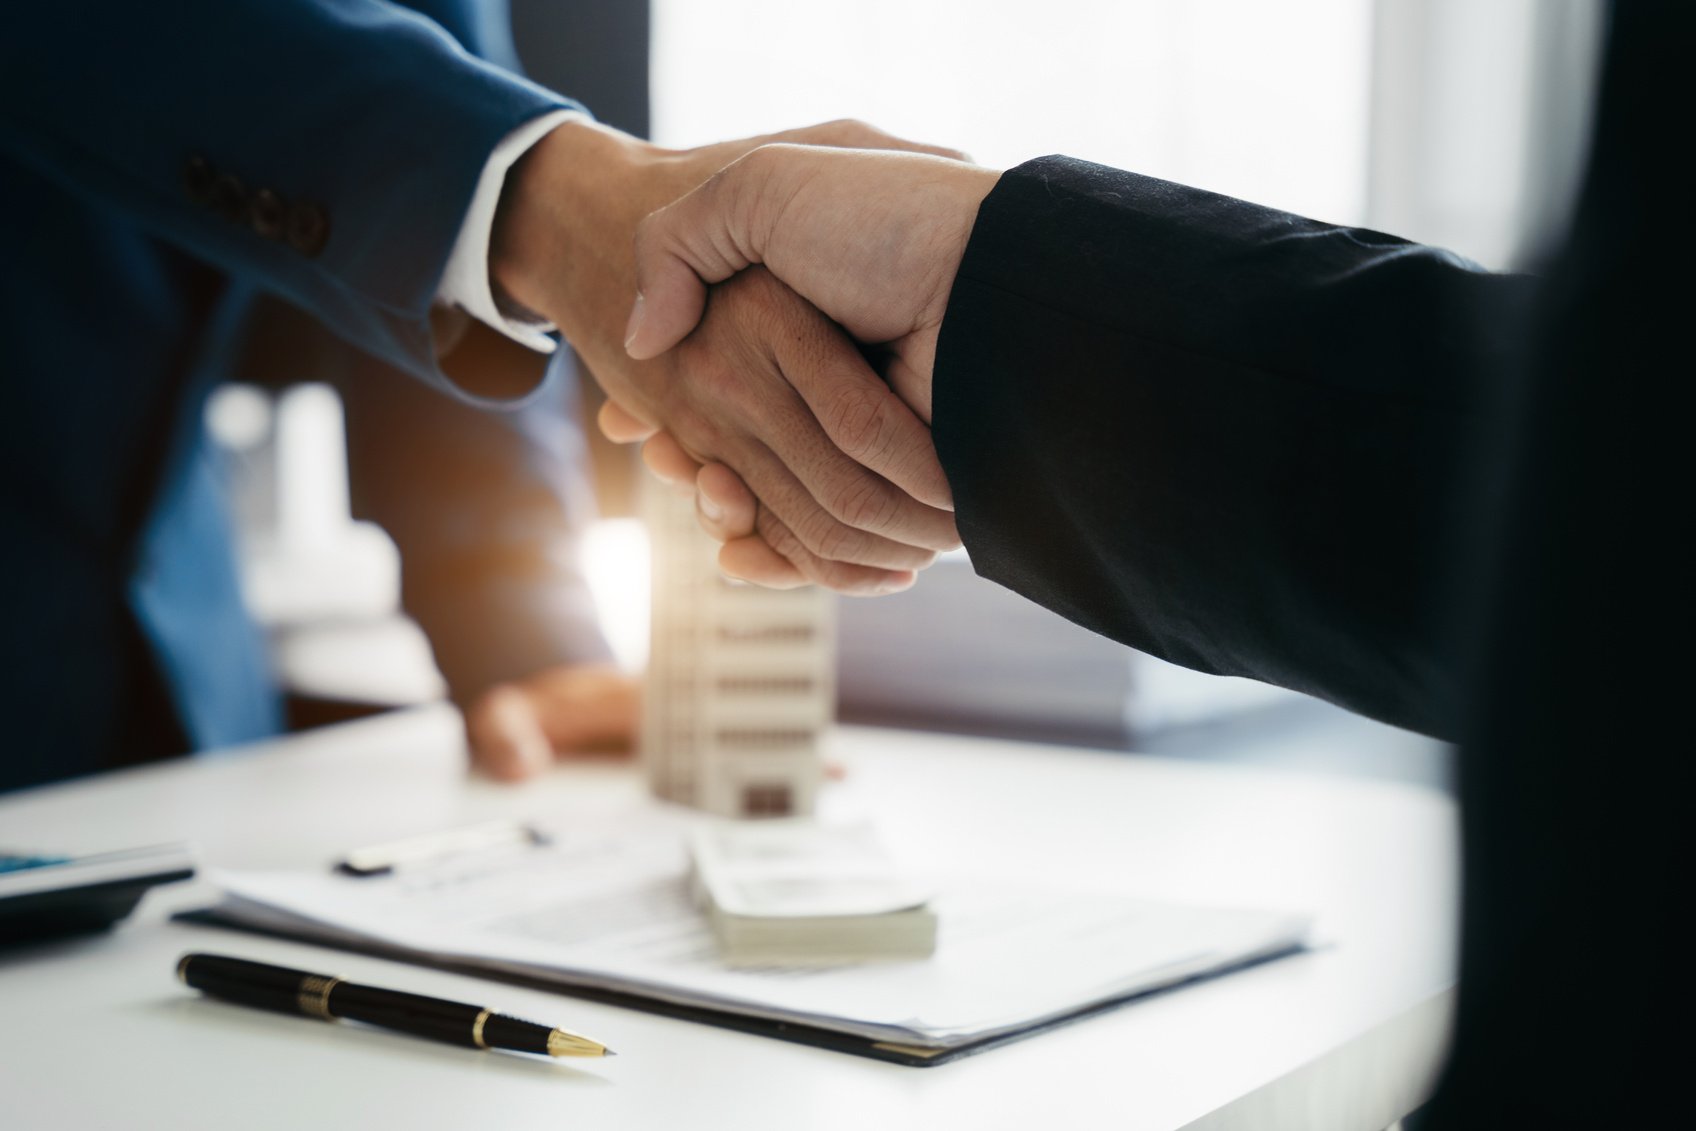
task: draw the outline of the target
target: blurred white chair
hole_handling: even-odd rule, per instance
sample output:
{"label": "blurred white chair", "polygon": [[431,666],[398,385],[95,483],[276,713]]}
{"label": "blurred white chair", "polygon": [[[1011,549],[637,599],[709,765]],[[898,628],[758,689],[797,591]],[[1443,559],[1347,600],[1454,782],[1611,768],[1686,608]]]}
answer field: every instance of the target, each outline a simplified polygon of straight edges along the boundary
{"label": "blurred white chair", "polygon": [[400,611],[400,559],[394,543],[378,526],[351,518],[342,405],[334,390],[323,384],[300,384],[277,392],[235,383],[216,389],[206,408],[209,433],[228,458],[230,495],[245,594],[250,610],[271,638],[273,661],[283,688],[293,696],[372,709],[428,702],[441,698],[446,690],[422,631]]}

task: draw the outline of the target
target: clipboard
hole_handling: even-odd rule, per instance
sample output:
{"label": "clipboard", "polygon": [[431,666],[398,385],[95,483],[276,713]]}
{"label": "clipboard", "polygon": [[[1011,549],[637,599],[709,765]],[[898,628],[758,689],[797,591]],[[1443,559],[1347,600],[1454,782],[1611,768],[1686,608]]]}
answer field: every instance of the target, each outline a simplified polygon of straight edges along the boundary
{"label": "clipboard", "polygon": [[264,928],[212,905],[175,914],[176,921],[274,938],[405,963],[556,994],[758,1036],[914,1068],[934,1068],[1081,1021],[1198,983],[1312,949],[1301,940],[1167,983],[1106,999],[1018,1028],[942,1049],[870,1039],[826,1028],[704,1006],[692,1006],[626,990],[608,989],[466,961],[448,960],[398,946],[334,937],[308,929]]}
{"label": "clipboard", "polygon": [[449,852],[408,850],[400,864],[374,873],[337,867],[225,873],[212,877],[224,891],[220,902],[180,918],[422,965],[914,1067],[948,1063],[1173,988],[1305,948],[1312,917],[1287,911],[1187,905],[1037,878],[965,873],[938,878],[934,904],[942,934],[931,958],[747,967],[723,958],[691,880],[687,847],[693,818],[645,801],[624,810],[540,826],[521,836],[503,835],[487,846],[456,844]]}
{"label": "clipboard", "polygon": [[172,919],[190,924],[298,942],[559,994],[570,997],[909,1067],[926,1068],[944,1065],[1113,1011],[1133,1003],[1174,992],[1193,984],[1309,950],[1305,943],[1298,942],[1160,986],[1106,999],[1018,1029],[942,1049],[873,1040],[817,1026],[756,1017],[733,1011],[681,1004],[637,993],[583,985],[467,961],[453,961],[406,948],[335,938],[307,929],[292,930],[257,926],[215,906],[179,912]]}

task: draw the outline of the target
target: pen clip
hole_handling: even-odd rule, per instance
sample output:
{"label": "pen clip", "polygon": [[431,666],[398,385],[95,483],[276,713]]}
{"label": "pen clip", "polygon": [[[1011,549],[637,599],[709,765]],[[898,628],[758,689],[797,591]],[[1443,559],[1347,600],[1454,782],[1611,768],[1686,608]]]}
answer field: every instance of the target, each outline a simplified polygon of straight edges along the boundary
{"label": "pen clip", "polygon": [[369,878],[391,874],[400,867],[435,862],[447,857],[521,845],[540,846],[549,844],[549,837],[534,826],[515,821],[498,820],[432,834],[427,834],[355,849],[335,865],[335,871],[358,878]]}

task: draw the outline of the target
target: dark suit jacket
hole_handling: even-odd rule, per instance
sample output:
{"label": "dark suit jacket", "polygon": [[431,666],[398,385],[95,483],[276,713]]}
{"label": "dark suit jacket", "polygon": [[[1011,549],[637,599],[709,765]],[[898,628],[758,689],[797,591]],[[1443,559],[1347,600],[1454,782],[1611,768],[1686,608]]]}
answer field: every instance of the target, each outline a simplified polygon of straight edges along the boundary
{"label": "dark suit jacket", "polygon": [[[304,359],[287,379],[337,378],[347,398],[356,509],[385,523],[402,547],[406,603],[429,631],[458,694],[546,663],[604,654],[580,580],[559,552],[581,510],[568,387],[559,381],[539,392],[548,360],[477,327],[445,353],[431,304],[468,200],[491,147],[519,123],[569,102],[517,76],[503,0],[417,0],[416,11],[380,0],[193,0],[167,4],[51,0],[8,10],[0,49],[0,388],[0,712],[8,732],[0,788],[55,779],[144,755],[264,737],[281,722],[260,638],[241,606],[219,479],[200,424],[204,394],[216,379],[244,376],[237,361],[260,294],[282,301],[333,336],[339,360]],[[529,394],[519,412],[481,413],[470,405]]]}
{"label": "dark suit jacket", "polygon": [[1451,1066],[1429,1116],[1436,1127],[1637,1127],[1658,1110],[1688,1110],[1673,1058],[1689,1041],[1656,1039],[1662,1018],[1684,1027],[1690,1003],[1687,946],[1671,925],[1690,888],[1688,691],[1692,550],[1687,287],[1660,277],[1682,261],[1688,48],[1696,39],[1688,4],[1635,2],[1615,12],[1590,170],[1569,241],[1540,278],[1490,275],[1446,253],[1064,158],[1043,158],[1007,173],[983,205],[951,297],[934,375],[934,432],[978,571],[1113,638],[1201,670],[1249,675],[1313,693],[1382,719],[1460,741],[1465,858],[1460,1010]]}

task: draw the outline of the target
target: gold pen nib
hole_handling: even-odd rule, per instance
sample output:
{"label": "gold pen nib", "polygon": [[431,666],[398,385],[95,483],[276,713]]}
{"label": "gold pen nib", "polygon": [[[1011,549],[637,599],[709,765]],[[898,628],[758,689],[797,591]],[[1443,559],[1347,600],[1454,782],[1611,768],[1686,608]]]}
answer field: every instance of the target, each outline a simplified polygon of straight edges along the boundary
{"label": "gold pen nib", "polygon": [[553,1057],[609,1057],[617,1054],[598,1042],[584,1036],[559,1029],[554,1029],[549,1034],[547,1040],[547,1054]]}

